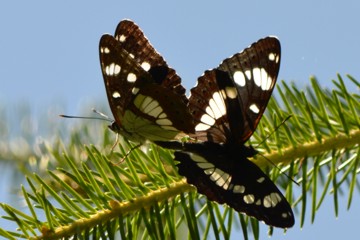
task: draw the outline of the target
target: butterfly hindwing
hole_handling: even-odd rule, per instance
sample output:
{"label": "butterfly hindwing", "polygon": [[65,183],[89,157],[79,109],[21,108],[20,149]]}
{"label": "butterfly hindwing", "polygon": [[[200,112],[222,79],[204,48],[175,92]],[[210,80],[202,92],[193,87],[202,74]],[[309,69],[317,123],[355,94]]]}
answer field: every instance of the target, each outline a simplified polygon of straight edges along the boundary
{"label": "butterfly hindwing", "polygon": [[198,192],[207,196],[209,200],[217,202],[221,204],[226,204],[237,211],[245,213],[262,221],[269,225],[277,227],[286,228],[293,226],[294,222],[294,217],[290,206],[286,199],[276,186],[262,170],[246,158],[256,153],[253,149],[244,146],[238,147],[236,152],[221,145],[209,142],[203,143],[185,143],[182,148],[187,150],[175,152],[175,159],[179,162],[177,166],[181,175],[186,176],[187,182],[196,186]]}
{"label": "butterfly hindwing", "polygon": [[[233,90],[233,94],[237,94],[236,90],[233,86],[233,84],[227,73],[216,69],[206,71],[199,79],[196,86],[191,91],[189,106],[190,112],[193,116],[195,123],[195,128],[196,132],[193,137],[200,141],[208,141],[220,143],[226,142],[230,136],[230,117],[236,122],[234,117],[242,117],[242,114],[238,114],[239,112],[238,103],[235,101],[228,101],[228,97],[226,95],[226,91],[230,94],[229,90]],[[232,108],[237,109],[237,112],[229,112]],[[225,85],[231,86],[229,88],[225,86]],[[241,119],[236,119],[241,122]]]}
{"label": "butterfly hindwing", "polygon": [[191,117],[186,106],[188,101],[185,95],[185,89],[182,87],[180,78],[173,69],[169,67],[161,56],[151,45],[138,26],[129,20],[124,20],[119,23],[115,33],[115,37],[107,34],[103,35],[99,43],[100,61],[109,103],[115,119],[112,129],[118,132],[133,141],[142,142],[147,139],[151,141],[162,140],[171,140],[175,138],[183,132],[186,133],[194,131]]}

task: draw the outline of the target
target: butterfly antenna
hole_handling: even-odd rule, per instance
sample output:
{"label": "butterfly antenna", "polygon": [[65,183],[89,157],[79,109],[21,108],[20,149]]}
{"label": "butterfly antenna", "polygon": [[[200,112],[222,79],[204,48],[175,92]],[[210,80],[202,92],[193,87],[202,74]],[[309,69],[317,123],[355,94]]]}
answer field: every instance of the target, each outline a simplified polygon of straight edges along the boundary
{"label": "butterfly antenna", "polygon": [[108,117],[108,116],[103,113],[99,111],[94,108],[92,108],[92,111],[97,114],[101,116],[106,119],[107,119],[112,122],[113,120]]}
{"label": "butterfly antenna", "polygon": [[[298,184],[294,179],[284,172],[275,164],[269,159],[260,153],[258,154],[260,155],[266,159],[272,165],[279,170],[280,173],[283,174],[293,182],[297,185],[299,186],[299,182]],[[291,118],[292,116],[293,115],[289,115],[283,120],[282,121],[279,125],[275,127],[271,133],[261,142],[258,145],[258,146],[264,143],[276,130],[280,127],[285,124],[285,122]]]}
{"label": "butterfly antenna", "polygon": [[278,169],[281,174],[283,174],[294,183],[298,186],[300,186],[298,182],[296,181],[285,172],[284,172],[274,163],[268,158],[262,154],[261,153],[257,153],[260,155],[268,161],[272,165],[277,169]]}
{"label": "butterfly antenna", "polygon": [[273,133],[274,135],[274,132],[278,129],[283,125],[284,125],[286,121],[290,119],[292,116],[293,115],[290,115],[283,120],[282,121],[279,125],[276,126],[270,134],[268,134],[266,138],[261,142],[257,145],[257,147],[261,145],[268,139],[269,139],[269,138]]}
{"label": "butterfly antenna", "polygon": [[92,111],[96,113],[102,117],[90,117],[78,116],[68,115],[60,114],[59,116],[64,118],[68,118],[85,119],[91,119],[107,121],[112,122],[114,121],[111,119],[106,115],[100,112],[95,109],[92,109]]}

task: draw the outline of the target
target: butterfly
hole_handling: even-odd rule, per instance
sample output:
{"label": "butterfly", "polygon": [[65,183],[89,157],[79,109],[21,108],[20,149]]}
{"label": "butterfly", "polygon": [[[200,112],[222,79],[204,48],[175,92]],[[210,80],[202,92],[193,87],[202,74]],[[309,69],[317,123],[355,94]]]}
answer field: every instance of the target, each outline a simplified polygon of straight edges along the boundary
{"label": "butterfly", "polygon": [[181,138],[186,133],[190,133],[194,132],[194,127],[192,119],[187,107],[188,100],[185,94],[185,90],[181,83],[180,77],[176,74],[175,70],[169,67],[163,58],[152,46],[139,27],[133,22],[129,20],[123,20],[118,24],[114,36],[106,34],[101,37],[99,45],[100,60],[102,73],[104,80],[109,104],[115,120],[109,128],[120,134],[129,140],[142,143],[147,140],[154,141],[164,141]]}
{"label": "butterfly", "polygon": [[198,80],[197,84],[191,91],[189,102],[189,108],[195,122],[196,134],[190,135],[198,141],[182,143],[176,142],[155,142],[161,146],[178,150],[174,153],[175,159],[179,162],[177,166],[180,175],[185,176],[188,182],[196,187],[199,193],[206,195],[208,199],[222,204],[226,204],[237,211],[244,213],[275,227],[287,228],[294,225],[294,216],[291,208],[287,200],[266,174],[256,165],[248,159],[257,153],[254,147],[244,145],[254,132],[264,112],[275,85],[280,65],[280,55],[281,49],[279,40],[274,37],[266,37],[258,41],[242,51],[223,61],[217,68],[206,71]]}

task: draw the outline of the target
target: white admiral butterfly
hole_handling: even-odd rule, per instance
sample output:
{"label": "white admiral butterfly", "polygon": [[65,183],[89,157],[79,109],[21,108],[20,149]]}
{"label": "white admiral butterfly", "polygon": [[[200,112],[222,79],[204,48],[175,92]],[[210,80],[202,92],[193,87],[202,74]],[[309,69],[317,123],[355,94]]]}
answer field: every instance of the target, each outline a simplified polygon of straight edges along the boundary
{"label": "white admiral butterfly", "polygon": [[101,68],[105,84],[108,100],[115,120],[110,128],[130,140],[142,143],[146,140],[155,141],[165,141],[180,138],[183,133],[194,133],[194,127],[192,119],[187,107],[188,100],[185,95],[185,89],[182,87],[180,78],[173,69],[169,67],[163,58],[151,45],[138,26],[130,20],[123,20],[118,25],[114,36],[106,34],[101,37],[99,47]]}
{"label": "white admiral butterfly", "polygon": [[276,82],[280,64],[280,42],[275,37],[268,37],[260,40],[244,50],[225,60],[215,69],[206,71],[198,80],[197,86],[192,89],[189,101],[189,108],[195,122],[196,133],[192,136],[200,142],[189,142],[185,143],[173,142],[157,142],[160,146],[180,150],[175,152],[175,159],[180,162],[177,166],[180,174],[186,177],[188,182],[196,187],[199,193],[206,195],[209,200],[225,203],[237,211],[245,213],[275,227],[287,228],[294,226],[294,217],[291,207],[283,195],[268,176],[264,174],[260,168],[248,159],[257,153],[256,149],[244,145],[256,129],[268,102]]}

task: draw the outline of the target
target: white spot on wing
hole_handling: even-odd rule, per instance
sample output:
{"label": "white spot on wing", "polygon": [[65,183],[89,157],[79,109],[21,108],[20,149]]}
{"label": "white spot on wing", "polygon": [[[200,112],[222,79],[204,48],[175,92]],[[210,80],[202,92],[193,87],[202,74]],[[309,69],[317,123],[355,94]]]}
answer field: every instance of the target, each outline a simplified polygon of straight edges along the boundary
{"label": "white spot on wing", "polygon": [[201,123],[197,124],[195,128],[196,131],[204,131],[210,128],[211,126],[215,124],[216,120],[220,118],[226,114],[226,108],[224,100],[221,92],[215,92],[212,97],[209,101],[209,106],[205,109],[206,113],[202,115],[200,119]]}
{"label": "white spot on wing", "polygon": [[208,168],[210,169],[205,169],[204,172],[206,175],[211,175],[215,170],[215,168]]}
{"label": "white spot on wing", "polygon": [[[142,111],[147,114],[148,114],[154,109],[159,106],[159,103],[155,100],[150,97],[146,97],[142,105]],[[157,114],[156,117],[158,116]],[[162,112],[162,109],[161,110]]]}
{"label": "white spot on wing", "polygon": [[120,65],[113,63],[109,64],[109,65],[105,67],[105,71],[106,75],[111,76],[115,76],[119,74],[121,70],[121,69]]}
{"label": "white spot on wing", "polygon": [[132,58],[134,58],[134,55],[131,53],[129,53],[129,56]]}
{"label": "white spot on wing", "polygon": [[206,160],[206,159],[198,155],[190,153],[190,156],[193,161],[196,162],[199,167],[203,170],[206,175],[210,175],[214,173],[215,169],[214,165]]}
{"label": "white spot on wing", "polygon": [[217,92],[216,91],[213,95],[213,97],[209,102],[210,107],[213,109],[215,115],[215,119],[219,119],[220,118],[226,114],[226,106],[224,101],[222,97],[221,98],[221,93]]}
{"label": "white spot on wing", "polygon": [[271,86],[272,80],[270,76],[268,75],[267,71],[263,68],[254,68],[253,71],[253,75],[254,81],[257,86],[261,87],[262,90],[269,90]]}
{"label": "white spot on wing", "polygon": [[147,62],[143,62],[141,65],[142,68],[146,71],[148,71],[151,67],[151,65]]}
{"label": "white spot on wing", "polygon": [[281,196],[278,193],[274,192],[264,197],[263,204],[265,208],[275,207],[281,200]]}
{"label": "white spot on wing", "polygon": [[210,179],[215,182],[225,173],[220,169],[216,168],[212,175],[210,175]]}
{"label": "white spot on wing", "polygon": [[164,113],[162,113],[157,117],[160,118],[167,118],[167,114],[163,112]]}
{"label": "white spot on wing", "polygon": [[233,188],[233,192],[236,193],[244,193],[245,191],[245,186],[241,185],[235,185]]}
{"label": "white spot on wing", "polygon": [[[152,116],[156,118],[158,118],[158,117],[163,111],[162,107],[160,106],[158,106],[156,107],[150,111],[149,110],[148,115]],[[170,121],[170,124],[163,124],[166,125],[170,125],[173,123],[169,120],[167,121]],[[166,119],[160,119],[160,121],[164,121],[168,119]]]}
{"label": "white spot on wing", "polygon": [[278,54],[275,59],[275,62],[278,63],[279,63],[280,59],[280,56]]}
{"label": "white spot on wing", "polygon": [[197,124],[195,127],[195,131],[204,131],[208,130],[211,126],[201,123]]}
{"label": "white spot on wing", "polygon": [[275,201],[280,202],[281,201],[281,197],[278,193],[274,192],[276,193],[272,193],[271,196],[272,200]]}
{"label": "white spot on wing", "polygon": [[253,79],[256,85],[260,87],[261,87],[262,78],[261,73],[261,72],[260,68],[256,68],[258,67],[254,68],[253,67],[252,73],[253,71]]}
{"label": "white spot on wing", "polygon": [[[215,119],[208,115],[209,114],[205,114],[201,117],[200,121],[206,124],[202,124],[209,128],[215,123]],[[195,127],[197,128],[200,124],[199,124]]]}
{"label": "white spot on wing", "polygon": [[247,194],[249,195],[245,195],[243,198],[243,199],[246,204],[250,204],[254,203],[255,199],[254,195],[252,194]]}
{"label": "white spot on wing", "polygon": [[133,89],[132,87],[132,94],[135,95],[139,92],[139,88],[134,87]]}
{"label": "white spot on wing", "polygon": [[100,48],[101,53],[107,54],[110,53],[110,49],[107,47],[101,47],[101,50]]}
{"label": "white spot on wing", "polygon": [[[141,111],[144,113],[149,115],[150,116],[157,118],[156,123],[158,123],[160,125],[172,125],[172,123],[169,119],[165,118],[168,116],[163,112],[163,108],[159,105],[159,102],[148,96],[143,96],[144,98],[139,109]],[[140,100],[140,97],[143,95],[140,95],[139,98]]]}
{"label": "white spot on wing", "polygon": [[[139,109],[144,112],[144,109],[154,100],[150,97],[145,97],[145,98],[142,103]],[[137,99],[138,99],[141,97],[139,96]]]}
{"label": "white spot on wing", "polygon": [[195,130],[196,131],[205,131],[207,130],[212,126],[208,125],[202,123],[200,123],[196,125]]}
{"label": "white spot on wing", "polygon": [[231,180],[232,180],[232,176],[229,176],[226,181],[224,185],[223,186],[224,189],[227,190],[230,188]]}
{"label": "white spot on wing", "polygon": [[121,42],[125,42],[126,38],[126,36],[124,35],[119,35],[121,36],[117,39]]}
{"label": "white spot on wing", "polygon": [[196,162],[209,162],[207,160],[199,155],[195,154],[190,154],[192,160]]}
{"label": "white spot on wing", "polygon": [[276,56],[274,53],[269,53],[268,58],[270,61],[274,61]]}
{"label": "white spot on wing", "polygon": [[245,77],[242,71],[236,71],[233,76],[235,83],[241,87],[245,86],[246,83],[245,78]]}
{"label": "white spot on wing", "polygon": [[249,108],[250,110],[256,114],[258,114],[260,110],[259,109],[256,104],[251,104]]}
{"label": "white spot on wing", "polygon": [[205,169],[211,169],[209,168],[213,169],[214,167],[214,165],[208,162],[198,162],[197,164],[200,168],[204,170]]}
{"label": "white spot on wing", "polygon": [[235,99],[237,96],[237,91],[235,87],[227,87],[225,88],[226,96],[232,99]]}
{"label": "white spot on wing", "polygon": [[121,96],[119,92],[115,91],[112,93],[112,97],[115,98],[120,98]]}
{"label": "white spot on wing", "polygon": [[129,73],[127,76],[127,81],[130,82],[135,82],[137,78],[135,74],[133,73]]}
{"label": "white spot on wing", "polygon": [[223,186],[226,180],[230,177],[229,174],[225,173],[222,175],[221,176],[216,182],[217,185],[219,186]]}
{"label": "white spot on wing", "polygon": [[262,89],[265,90],[269,90],[271,88],[272,82],[273,82],[271,77],[269,75],[268,78],[266,82],[262,85]]}
{"label": "white spot on wing", "polygon": [[216,118],[214,112],[212,111],[212,107],[211,109],[208,105],[208,108],[207,106],[205,110],[207,114],[211,117],[215,119]]}
{"label": "white spot on wing", "polygon": [[271,207],[271,200],[269,196],[265,196],[264,199],[263,204],[265,208],[267,208]]}
{"label": "white spot on wing", "polygon": [[264,177],[261,177],[257,179],[258,184],[259,183],[261,183],[266,179]]}
{"label": "white spot on wing", "polygon": [[247,79],[251,79],[251,71],[250,70],[246,70],[245,72],[245,76],[246,74]]}
{"label": "white spot on wing", "polygon": [[226,190],[228,189],[230,183],[232,178],[228,173],[224,173],[216,182],[216,184]]}

